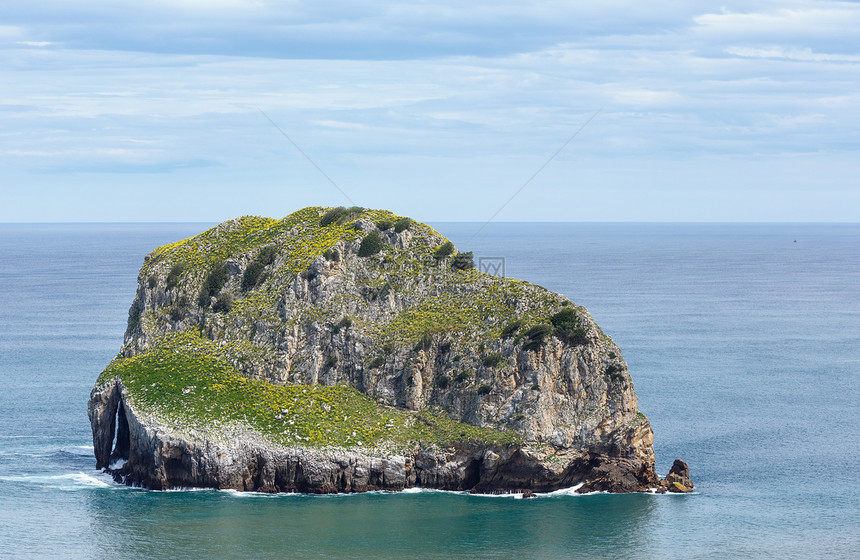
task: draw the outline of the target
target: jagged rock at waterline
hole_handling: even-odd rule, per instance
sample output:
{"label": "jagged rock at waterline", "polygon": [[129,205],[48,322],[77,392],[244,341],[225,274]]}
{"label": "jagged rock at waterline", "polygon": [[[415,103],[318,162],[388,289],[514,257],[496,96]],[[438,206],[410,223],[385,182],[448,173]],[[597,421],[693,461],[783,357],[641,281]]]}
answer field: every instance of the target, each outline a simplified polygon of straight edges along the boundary
{"label": "jagged rock at waterline", "polygon": [[690,478],[689,465],[680,459],[676,459],[673,464],[668,475],[661,482],[661,487],[666,489],[667,492],[682,493],[687,493],[692,491],[694,485]]}
{"label": "jagged rock at waterline", "polygon": [[433,228],[379,209],[313,207],[300,210],[281,220],[243,216],[191,238],[158,248],[144,258],[121,352],[99,377],[88,402],[97,466],[111,471],[117,480],[149,488],[202,487],[268,492],[355,492],[416,487],[483,492],[542,492],[580,485],[580,491],[630,492],[651,489],[692,489],[689,473],[678,466],[662,483],[654,473],[653,433],[646,417],[640,413],[632,382],[619,348],[598,326],[584,308],[535,284],[489,275],[475,269],[471,253],[461,253]]}

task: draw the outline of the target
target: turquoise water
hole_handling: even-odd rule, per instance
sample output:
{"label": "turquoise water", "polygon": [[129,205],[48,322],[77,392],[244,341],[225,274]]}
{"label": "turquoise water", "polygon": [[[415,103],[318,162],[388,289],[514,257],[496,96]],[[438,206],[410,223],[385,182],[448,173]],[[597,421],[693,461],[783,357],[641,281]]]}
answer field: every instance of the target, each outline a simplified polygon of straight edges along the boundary
{"label": "turquoise water", "polygon": [[0,544],[2,557],[123,558],[139,557],[288,558],[787,558],[860,557],[860,225],[492,224],[471,242],[477,224],[433,224],[461,248],[485,257],[505,257],[506,275],[531,280],[585,305],[625,352],[643,410],[653,422],[658,471],[665,474],[675,456],[689,461],[698,492],[688,496],[553,495],[531,500],[434,492],[340,496],[262,496],[213,491],[153,492],[117,486],[95,470],[85,404],[94,378],[119,349],[142,255],[156,246],[203,230],[200,224],[94,225],[0,225]]}

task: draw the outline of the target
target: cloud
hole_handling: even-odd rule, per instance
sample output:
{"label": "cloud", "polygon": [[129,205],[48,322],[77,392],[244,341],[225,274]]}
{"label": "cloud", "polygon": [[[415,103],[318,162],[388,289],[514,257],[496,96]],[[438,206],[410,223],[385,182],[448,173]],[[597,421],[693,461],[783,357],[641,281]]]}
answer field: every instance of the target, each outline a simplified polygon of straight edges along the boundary
{"label": "cloud", "polygon": [[697,16],[693,20],[704,30],[720,34],[742,34],[753,35],[790,34],[797,36],[824,35],[834,33],[847,34],[851,27],[860,24],[860,11],[855,4],[848,2],[822,2],[818,3],[796,2],[797,7],[755,12],[735,12],[725,9],[720,13],[708,13]]}
{"label": "cloud", "polygon": [[860,62],[860,55],[853,54],[834,54],[813,52],[810,48],[788,48],[780,46],[774,46],[761,48],[755,47],[748,47],[732,46],[725,49],[725,53],[747,58],[758,58],[781,59],[808,62]]}
{"label": "cloud", "polygon": [[22,28],[17,26],[9,25],[0,25],[0,39],[6,39],[10,38],[19,37],[23,32]]}
{"label": "cloud", "polygon": [[632,88],[625,84],[619,84],[617,88],[609,94],[615,102],[625,105],[642,107],[649,106],[658,106],[665,107],[677,103],[682,100],[682,96],[678,92],[653,90]]}
{"label": "cloud", "polygon": [[72,3],[61,0],[44,0],[37,8],[23,0],[5,0],[0,6],[0,17],[26,30],[30,39],[60,42],[74,48],[167,53],[260,56],[277,58],[404,59],[470,55],[487,56],[539,51],[572,39],[617,34],[683,27],[696,12],[694,4],[680,7],[674,2],[659,0],[647,4],[613,0],[596,5],[555,1],[529,3],[500,0],[414,2],[345,0],[325,3],[297,0],[293,2],[224,0],[209,2],[200,0],[166,1],[142,3],[130,0],[101,1],[81,0]]}
{"label": "cloud", "polygon": [[451,200],[466,200],[456,211],[464,213],[525,181],[598,108],[604,109],[531,185],[538,203],[511,206],[506,217],[542,218],[538,207],[563,220],[561,204],[548,209],[539,189],[559,190],[560,201],[577,202],[559,186],[582,184],[617,193],[640,183],[670,199],[672,192],[685,191],[677,200],[714,197],[719,180],[753,189],[775,189],[761,170],[787,169],[774,176],[792,186],[791,162],[802,157],[808,170],[820,164],[820,183],[847,189],[856,164],[860,68],[854,35],[858,6],[836,2],[736,2],[717,14],[705,2],[604,3],[536,2],[527,10],[518,2],[336,2],[198,1],[146,3],[48,0],[48,12],[18,0],[0,4],[3,65],[0,69],[0,165],[5,175],[61,184],[64,172],[122,189],[136,175],[160,173],[158,185],[180,198],[201,184],[227,189],[256,183],[289,193],[290,204],[321,202],[327,191],[311,188],[320,176],[254,107],[259,105],[321,167],[354,195],[435,211],[443,219],[446,206],[420,203],[421,193],[439,191]]}

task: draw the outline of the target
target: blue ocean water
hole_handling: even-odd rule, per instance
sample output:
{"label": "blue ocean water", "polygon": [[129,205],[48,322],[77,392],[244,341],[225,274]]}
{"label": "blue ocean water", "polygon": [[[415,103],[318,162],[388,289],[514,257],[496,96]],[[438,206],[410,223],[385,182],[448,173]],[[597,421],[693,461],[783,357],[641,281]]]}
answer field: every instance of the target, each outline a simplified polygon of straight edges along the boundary
{"label": "blue ocean water", "polygon": [[433,224],[462,250],[474,250],[479,263],[504,263],[505,273],[563,293],[590,310],[605,331],[618,342],[630,367],[641,407],[654,425],[658,472],[664,475],[676,456],[688,460],[698,490],[694,495],[553,495],[531,500],[436,492],[342,496],[262,496],[217,491],[153,492],[117,486],[95,470],[85,405],[94,379],[119,349],[142,257],[154,247],[203,231],[205,224],[0,225],[0,556],[19,558],[174,558],[178,556],[224,558],[851,558],[860,553],[860,225],[772,224],[491,224],[473,239],[479,224]]}

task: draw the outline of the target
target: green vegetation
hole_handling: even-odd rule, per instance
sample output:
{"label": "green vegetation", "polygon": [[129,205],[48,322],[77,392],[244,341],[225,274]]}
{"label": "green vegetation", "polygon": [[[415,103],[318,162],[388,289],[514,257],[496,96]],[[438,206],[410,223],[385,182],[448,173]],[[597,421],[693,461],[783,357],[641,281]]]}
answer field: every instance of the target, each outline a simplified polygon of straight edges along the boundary
{"label": "green vegetation", "polygon": [[414,349],[416,352],[424,350],[428,350],[432,347],[433,341],[432,335],[429,332],[425,332],[418,341],[415,346]]}
{"label": "green vegetation", "polygon": [[483,365],[487,367],[497,367],[500,365],[508,363],[506,359],[501,353],[492,353],[485,357],[482,361]]}
{"label": "green vegetation", "polygon": [[379,234],[375,230],[365,236],[360,245],[358,252],[358,256],[365,257],[373,255],[381,251],[385,244]]}
{"label": "green vegetation", "polygon": [[183,320],[186,316],[188,311],[187,305],[177,304],[170,308],[169,315],[171,321],[176,322]]}
{"label": "green vegetation", "polygon": [[281,221],[266,218],[245,216],[221,224],[193,237],[160,247],[150,254],[150,260],[143,267],[150,268],[159,264],[164,260],[175,263],[184,262],[186,270],[201,270],[223,261],[227,258],[246,249],[255,248],[266,243],[300,219],[306,219],[308,213],[312,212],[318,218],[318,209],[310,208],[295,213]]}
{"label": "green vegetation", "polygon": [[229,292],[224,292],[219,295],[213,307],[213,311],[221,313],[226,313],[232,310],[233,305],[234,301],[233,295]]}
{"label": "green vegetation", "polygon": [[522,350],[529,351],[538,350],[545,343],[547,338],[552,334],[553,330],[549,325],[541,324],[531,328],[524,333],[525,342],[522,347]]}
{"label": "green vegetation", "polygon": [[453,420],[444,414],[441,409],[433,410],[422,410],[416,414],[418,421],[413,428],[414,432],[420,436],[415,441],[436,443],[441,445],[452,442],[477,442],[501,445],[522,442],[521,436],[515,431],[499,431],[482,428]]}
{"label": "green vegetation", "polygon": [[449,256],[453,253],[455,249],[453,243],[449,241],[447,241],[444,243],[435,250],[433,254],[435,259],[439,260],[443,259]]}
{"label": "green vegetation", "polygon": [[336,356],[332,355],[329,355],[326,360],[324,364],[322,369],[325,371],[334,368],[337,364],[337,360]]}
{"label": "green vegetation", "polygon": [[203,283],[198,302],[201,307],[208,307],[211,298],[218,294],[229,278],[229,270],[226,263],[222,263],[214,267],[207,275]]}
{"label": "green vegetation", "polygon": [[605,371],[606,375],[613,381],[617,381],[623,379],[624,368],[617,364],[610,364]]}
{"label": "green vegetation", "polygon": [[356,217],[363,212],[364,209],[360,207],[355,206],[350,208],[342,207],[336,207],[329,210],[320,218],[319,225],[325,227],[334,224],[343,224]]}
{"label": "green vegetation", "polygon": [[566,307],[551,317],[551,322],[554,328],[554,334],[560,339],[568,344],[577,345],[584,345],[588,343],[587,334],[587,330],[584,326],[580,326],[580,319],[578,313],[572,308]]}
{"label": "green vegetation", "polygon": [[440,412],[423,411],[417,414],[381,406],[354,388],[343,386],[274,385],[266,382],[248,379],[212,354],[219,352],[214,342],[185,334],[164,339],[153,349],[136,357],[115,359],[100,376],[100,383],[118,376],[125,386],[131,403],[142,411],[179,430],[205,430],[216,438],[220,432],[226,438],[235,426],[246,426],[278,444],[294,445],[407,449],[416,442],[446,444],[458,441],[473,441],[500,444],[516,442],[520,437],[514,432],[503,432],[480,428],[449,419]]}
{"label": "green vegetation", "polygon": [[377,228],[381,231],[385,231],[393,227],[393,221],[387,218],[377,221],[375,224]]}
{"label": "green vegetation", "polygon": [[[407,281],[425,270],[426,260],[438,244],[438,233],[428,226],[395,215],[385,210],[348,209],[336,212],[336,219],[324,227],[320,226],[321,218],[333,209],[310,207],[295,212],[280,220],[247,216],[228,221],[193,237],[160,247],[149,254],[141,271],[141,277],[170,278],[170,289],[182,289],[181,296],[189,295],[205,307],[218,294],[209,292],[201,297],[211,270],[227,261],[247,263],[239,279],[240,290],[233,292],[234,302],[228,314],[247,325],[260,321],[267,323],[277,319],[276,309],[279,296],[298,274],[308,271],[313,259],[323,255],[332,262],[345,258],[334,246],[342,242],[348,246],[365,234],[352,226],[360,218],[374,223],[387,220],[412,228],[414,239],[408,252],[391,248],[385,251],[385,264],[395,275],[392,283],[383,277],[368,282],[377,297],[392,289],[402,289],[404,279],[398,273],[403,272]],[[189,309],[173,309],[173,304],[167,303],[160,307],[149,307],[142,313],[141,322],[151,329],[162,330],[163,323],[172,317],[197,318],[196,314],[188,315]],[[303,314],[292,319],[291,323],[305,319]],[[277,258],[273,261],[266,255],[273,255]]]}
{"label": "green vegetation", "polygon": [[278,248],[274,245],[268,245],[261,248],[261,249],[255,258],[255,262],[259,262],[265,266],[268,266],[274,263],[278,253]]}
{"label": "green vegetation", "polygon": [[[383,341],[415,343],[424,333],[456,333],[461,340],[467,340],[477,346],[482,343],[495,343],[504,325],[516,320],[522,321],[522,325],[534,325],[543,321],[558,304],[557,296],[538,287],[517,280],[489,277],[476,270],[471,270],[449,276],[450,288],[436,296],[428,297],[416,305],[402,312],[386,324],[380,326]],[[516,301],[527,301],[529,307],[525,312],[516,313]],[[456,288],[467,285],[472,289],[462,291]]]}
{"label": "green vegetation", "polygon": [[472,252],[459,253],[455,255],[452,260],[452,268],[459,270],[468,270],[474,268],[474,257]]}
{"label": "green vegetation", "polygon": [[402,217],[395,221],[394,226],[394,230],[396,233],[400,233],[412,227],[415,222],[410,218],[406,217]]}
{"label": "green vegetation", "polygon": [[502,329],[501,334],[501,338],[503,339],[512,337],[520,328],[522,325],[522,321],[516,320],[509,323]]}
{"label": "green vegetation", "polygon": [[351,317],[345,316],[337,323],[332,327],[332,332],[336,334],[341,331],[339,330],[347,329],[352,326],[353,323]]}
{"label": "green vegetation", "polygon": [[334,249],[328,249],[323,253],[323,257],[327,260],[333,262],[340,262],[340,254],[338,250]]}
{"label": "green vegetation", "polygon": [[258,283],[265,268],[265,265],[255,260],[250,263],[243,274],[241,288],[246,291],[255,287]]}
{"label": "green vegetation", "polygon": [[187,267],[186,262],[180,261],[172,265],[168,273],[166,280],[166,288],[168,291],[174,289],[178,284],[181,276],[184,272]]}
{"label": "green vegetation", "polygon": [[273,245],[269,245],[262,248],[252,262],[247,266],[242,279],[242,289],[246,291],[254,288],[259,282],[263,272],[266,268],[274,263],[277,256],[277,247]]}

